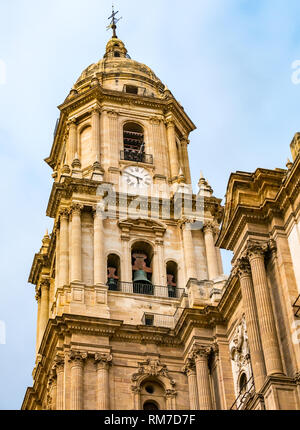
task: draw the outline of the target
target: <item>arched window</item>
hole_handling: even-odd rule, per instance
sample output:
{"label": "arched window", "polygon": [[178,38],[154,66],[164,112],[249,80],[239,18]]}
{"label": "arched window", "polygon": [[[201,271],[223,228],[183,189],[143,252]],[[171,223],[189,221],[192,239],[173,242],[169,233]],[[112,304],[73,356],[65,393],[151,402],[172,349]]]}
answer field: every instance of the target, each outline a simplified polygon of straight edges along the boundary
{"label": "arched window", "polygon": [[151,401],[146,401],[143,406],[143,410],[159,410],[159,408],[157,404],[155,403],[157,402]]}
{"label": "arched window", "polygon": [[120,276],[120,259],[118,255],[114,254],[110,254],[107,259],[107,284],[109,288],[109,290],[113,291],[117,291],[119,286]]}
{"label": "arched window", "polygon": [[166,400],[165,397],[166,393],[164,388],[160,381],[155,378],[150,377],[143,381],[140,387],[141,402],[144,410],[154,410],[165,409]]}
{"label": "arched window", "polygon": [[123,130],[123,142],[124,146],[123,155],[123,159],[131,161],[144,162],[145,155],[144,132],[143,128],[138,124],[131,122],[125,124]]}
{"label": "arched window", "polygon": [[240,377],[239,383],[239,387],[240,393],[245,393],[247,388],[247,377],[245,373],[241,373],[243,374]]}
{"label": "arched window", "polygon": [[173,262],[174,261],[169,261],[166,266],[167,276],[168,296],[171,297],[176,298],[177,296],[177,286],[178,268],[177,263]]}
{"label": "arched window", "polygon": [[154,288],[152,284],[152,267],[153,249],[151,245],[145,242],[136,242],[132,247],[131,253],[132,261],[132,270],[133,288],[133,292],[139,294],[143,294],[154,295]]}

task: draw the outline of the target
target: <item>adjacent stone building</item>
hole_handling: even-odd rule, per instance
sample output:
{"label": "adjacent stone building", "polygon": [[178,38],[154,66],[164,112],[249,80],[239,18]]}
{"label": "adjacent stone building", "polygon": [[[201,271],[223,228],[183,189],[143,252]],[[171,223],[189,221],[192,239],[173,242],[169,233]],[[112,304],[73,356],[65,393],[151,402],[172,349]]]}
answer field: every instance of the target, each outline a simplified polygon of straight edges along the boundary
{"label": "adjacent stone building", "polygon": [[[40,252],[35,255],[29,279],[36,287],[37,313],[36,360],[33,372],[33,386],[27,389],[22,409],[70,409],[166,409],[170,410],[223,409],[298,409],[300,405],[300,354],[298,329],[297,301],[300,291],[300,229],[299,220],[300,136],[296,135],[292,143],[293,163],[289,161],[287,170],[257,170],[254,174],[238,172],[230,176],[224,209],[206,180],[201,175],[198,194],[192,193],[188,153],[189,134],[196,128],[180,104],[149,67],[130,59],[124,44],[116,35],[113,24],[114,34],[107,44],[104,58],[85,69],[62,105],[51,152],[46,161],[53,170],[53,185],[46,214],[54,220],[53,232],[44,236]],[[223,274],[220,247],[234,251],[233,269],[229,279]]]}

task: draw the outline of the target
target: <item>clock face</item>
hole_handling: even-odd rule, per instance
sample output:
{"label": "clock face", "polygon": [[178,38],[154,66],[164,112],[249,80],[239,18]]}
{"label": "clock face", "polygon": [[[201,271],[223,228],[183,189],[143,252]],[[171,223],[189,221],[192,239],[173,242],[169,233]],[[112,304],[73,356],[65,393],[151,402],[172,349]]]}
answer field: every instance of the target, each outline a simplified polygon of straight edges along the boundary
{"label": "clock face", "polygon": [[152,181],[151,177],[147,170],[141,167],[135,166],[127,166],[123,171],[123,179],[126,184],[130,187],[138,189],[140,188],[144,188],[150,186]]}

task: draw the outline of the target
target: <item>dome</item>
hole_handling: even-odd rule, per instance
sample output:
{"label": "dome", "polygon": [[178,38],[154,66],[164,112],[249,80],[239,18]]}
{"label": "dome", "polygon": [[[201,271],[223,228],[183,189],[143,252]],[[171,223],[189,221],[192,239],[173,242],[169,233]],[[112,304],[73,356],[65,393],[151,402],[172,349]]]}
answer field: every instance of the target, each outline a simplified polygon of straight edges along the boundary
{"label": "dome", "polygon": [[79,93],[85,89],[88,84],[92,84],[92,81],[98,79],[103,88],[106,89],[129,92],[125,88],[137,88],[136,94],[153,97],[162,97],[165,86],[148,66],[131,59],[128,54],[124,43],[118,37],[113,37],[108,41],[103,59],[89,66],[84,70],[72,89]]}

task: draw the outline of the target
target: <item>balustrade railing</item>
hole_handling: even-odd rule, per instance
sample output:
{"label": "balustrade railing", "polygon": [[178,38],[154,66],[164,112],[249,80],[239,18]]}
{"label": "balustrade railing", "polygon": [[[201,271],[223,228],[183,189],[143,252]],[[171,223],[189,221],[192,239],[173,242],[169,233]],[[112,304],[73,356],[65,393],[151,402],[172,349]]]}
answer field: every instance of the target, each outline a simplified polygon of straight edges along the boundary
{"label": "balustrade railing", "polygon": [[162,297],[178,299],[180,298],[184,292],[183,288],[170,287],[166,286],[161,286],[150,284],[145,283],[129,282],[117,281],[108,283],[109,289],[111,291],[119,291],[124,293],[139,294],[149,295],[158,297]]}
{"label": "balustrade railing", "polygon": [[120,151],[120,160],[125,160],[129,161],[138,162],[149,164],[153,164],[153,156],[149,154],[146,154],[137,150],[127,149]]}
{"label": "balustrade railing", "polygon": [[176,312],[172,315],[168,315],[153,313],[148,312],[143,314],[142,320],[142,324],[147,326],[162,327],[174,329],[184,309],[185,308],[177,308]]}
{"label": "balustrade railing", "polygon": [[254,380],[253,375],[243,386],[240,391],[240,392],[235,401],[231,407],[230,410],[240,410],[244,409],[246,403],[255,391]]}

